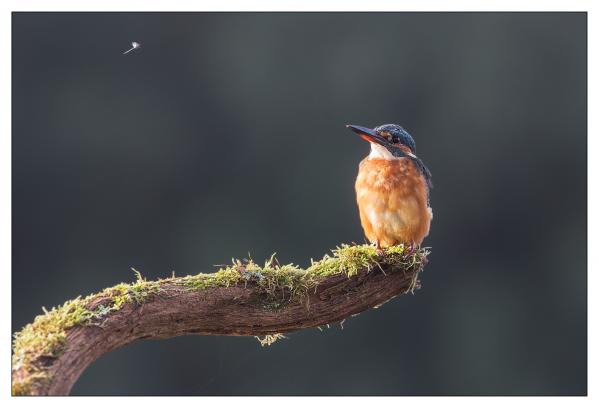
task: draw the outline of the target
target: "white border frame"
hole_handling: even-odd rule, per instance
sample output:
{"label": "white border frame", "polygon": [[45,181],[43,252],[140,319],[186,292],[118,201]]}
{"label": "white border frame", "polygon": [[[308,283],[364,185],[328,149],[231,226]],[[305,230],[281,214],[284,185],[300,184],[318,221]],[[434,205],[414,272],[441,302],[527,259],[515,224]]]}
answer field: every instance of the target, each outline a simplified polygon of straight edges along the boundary
{"label": "white border frame", "polygon": [[[282,2],[271,0],[197,2],[178,0],[159,1],[155,0],[121,0],[87,1],[83,2],[59,0],[51,1],[6,0],[1,3],[0,21],[2,70],[0,106],[1,152],[0,168],[2,229],[0,252],[3,280],[0,293],[1,327],[7,342],[11,327],[11,102],[11,11],[18,11],[584,11],[588,13],[588,180],[599,180],[598,164],[590,159],[597,153],[596,129],[597,99],[597,55],[599,51],[597,36],[599,20],[599,6],[592,0],[546,1],[522,0],[453,0],[388,1],[374,0],[362,1],[350,0],[342,1],[310,0]],[[291,408],[297,406],[338,404],[347,407],[369,404],[386,407],[406,404],[418,407],[436,403],[445,407],[478,407],[482,404],[492,407],[508,404],[517,406],[540,403],[548,407],[561,407],[566,404],[579,405],[597,404],[597,348],[598,340],[597,309],[599,302],[594,296],[588,296],[588,397],[537,397],[512,397],[508,399],[495,397],[405,397],[399,400],[394,397],[324,398],[229,398],[204,397],[200,400],[188,397],[179,397],[172,401],[161,398],[144,397],[125,400],[121,397],[90,397],[85,399],[58,397],[40,399],[36,398],[10,398],[10,356],[8,343],[4,345],[5,351],[0,354],[0,396],[3,405],[9,403],[17,405],[72,406],[79,404],[95,406],[118,403],[149,406],[169,404],[196,406],[200,404],[241,405],[245,408],[281,405]],[[596,235],[599,231],[597,214],[592,210],[597,208],[598,183],[588,183],[588,294],[598,289],[596,276],[599,250]]]}

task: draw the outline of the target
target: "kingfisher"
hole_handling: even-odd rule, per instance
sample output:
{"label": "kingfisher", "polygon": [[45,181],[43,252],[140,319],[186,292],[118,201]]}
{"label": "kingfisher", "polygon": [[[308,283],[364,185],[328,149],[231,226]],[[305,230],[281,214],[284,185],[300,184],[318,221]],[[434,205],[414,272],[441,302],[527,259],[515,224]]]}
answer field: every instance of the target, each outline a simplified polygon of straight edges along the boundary
{"label": "kingfisher", "polygon": [[357,200],[361,223],[367,238],[376,248],[380,255],[384,252],[383,248],[400,244],[410,245],[410,252],[415,246],[420,246],[424,238],[428,235],[433,215],[429,199],[429,191],[432,187],[432,175],[421,159],[416,156],[416,143],[410,134],[401,126],[394,124],[385,124],[371,129],[363,126],[347,125],[348,128],[370,143],[370,154],[360,162],[358,174],[355,185]]}

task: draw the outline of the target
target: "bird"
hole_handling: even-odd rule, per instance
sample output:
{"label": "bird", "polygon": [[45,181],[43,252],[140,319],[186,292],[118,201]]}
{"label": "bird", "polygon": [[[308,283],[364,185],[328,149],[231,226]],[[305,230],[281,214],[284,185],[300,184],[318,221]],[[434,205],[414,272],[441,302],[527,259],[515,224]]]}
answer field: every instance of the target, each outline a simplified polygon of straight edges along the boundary
{"label": "bird", "polygon": [[414,250],[415,246],[420,247],[424,238],[428,235],[433,214],[430,205],[429,193],[432,186],[432,175],[421,159],[416,156],[416,143],[410,134],[400,125],[392,124],[386,124],[371,128],[354,125],[345,125],[351,130],[370,143],[370,154],[360,162],[359,169],[355,184],[355,189],[361,224],[367,239],[374,245],[381,256],[384,252],[384,248],[401,244],[409,245],[410,253]]}

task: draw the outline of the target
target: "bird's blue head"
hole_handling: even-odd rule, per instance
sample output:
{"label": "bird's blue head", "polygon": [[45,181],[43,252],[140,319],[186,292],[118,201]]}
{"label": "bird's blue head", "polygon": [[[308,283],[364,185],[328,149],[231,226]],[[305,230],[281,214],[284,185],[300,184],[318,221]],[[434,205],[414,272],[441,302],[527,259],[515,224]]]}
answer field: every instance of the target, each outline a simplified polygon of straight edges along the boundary
{"label": "bird's blue head", "polygon": [[404,128],[399,125],[395,124],[385,124],[376,127],[373,129],[375,133],[387,139],[387,141],[394,145],[399,144],[406,146],[410,149],[413,154],[416,154],[416,143],[412,137]]}
{"label": "bird's blue head", "polygon": [[353,125],[347,125],[347,127],[369,142],[376,145],[380,145],[384,147],[396,156],[401,157],[405,156],[406,153],[416,154],[416,143],[412,137],[404,128],[399,125],[393,124],[383,124],[372,129],[361,126]]}

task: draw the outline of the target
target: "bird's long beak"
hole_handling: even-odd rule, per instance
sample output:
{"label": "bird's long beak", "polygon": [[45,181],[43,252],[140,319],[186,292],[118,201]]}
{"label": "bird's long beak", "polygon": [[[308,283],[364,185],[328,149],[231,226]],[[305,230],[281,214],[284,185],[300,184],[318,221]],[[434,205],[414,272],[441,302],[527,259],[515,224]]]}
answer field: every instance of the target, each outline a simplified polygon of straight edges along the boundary
{"label": "bird's long beak", "polygon": [[360,126],[354,125],[346,125],[346,127],[356,133],[362,138],[367,141],[371,143],[375,143],[383,146],[388,144],[388,141],[384,137],[380,136],[372,129]]}

